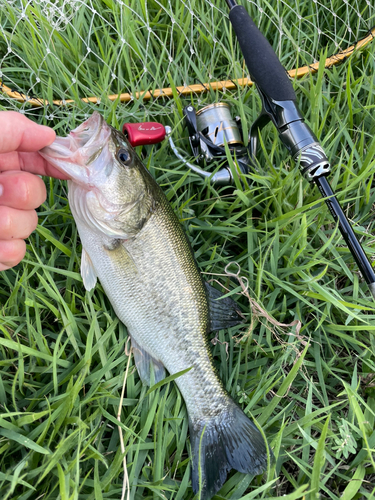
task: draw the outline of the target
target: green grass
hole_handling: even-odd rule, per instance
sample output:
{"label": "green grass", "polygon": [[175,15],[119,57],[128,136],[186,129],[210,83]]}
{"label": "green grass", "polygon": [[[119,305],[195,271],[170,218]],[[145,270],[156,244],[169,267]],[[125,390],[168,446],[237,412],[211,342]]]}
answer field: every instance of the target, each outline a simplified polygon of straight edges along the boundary
{"label": "green grass", "polygon": [[[230,288],[248,323],[217,334],[211,349],[226,389],[262,427],[277,459],[262,479],[232,471],[215,499],[328,498],[349,500],[375,498],[375,306],[353,260],[316,189],[303,180],[270,125],[263,131],[258,170],[232,188],[215,188],[183,167],[166,144],[147,148],[147,166],[164,190],[185,228],[204,276]],[[46,178],[48,198],[39,210],[39,229],[29,238],[27,258],[16,268],[0,274],[0,498],[4,500],[119,500],[123,485],[123,465],[116,419],[126,365],[127,329],[119,323],[100,285],[87,294],[79,274],[80,245],[62,182]],[[75,108],[44,107],[36,111],[26,104],[19,107],[34,120],[52,125],[61,136],[96,108],[116,127],[128,120],[157,119],[173,127],[177,145],[188,150],[187,134],[181,125],[181,108],[189,102],[201,105],[220,100],[230,103],[247,128],[259,113],[260,102],[256,89],[247,89],[148,103],[137,100],[126,105],[106,100],[107,93],[141,90],[245,75],[242,61],[227,19],[207,2],[189,2],[195,20],[191,31],[191,15],[180,1],[173,7],[174,27],[171,32],[171,9],[168,1],[130,2],[133,10],[121,9],[115,0],[94,1],[74,15],[66,29],[52,32],[43,2],[0,2],[0,68],[5,84],[24,93],[76,100]],[[370,258],[375,251],[373,206],[374,202],[375,132],[374,44],[344,64],[294,83],[300,107],[333,163],[330,181]],[[184,403],[173,381],[151,391],[142,386],[132,360],[121,415],[131,499],[145,498],[179,500],[191,498],[188,422]],[[260,2],[269,17],[248,6],[288,68],[307,63],[325,51],[334,52],[334,38],[345,47],[375,23],[371,9],[365,1],[355,2],[355,10],[343,1],[329,3],[344,22],[333,22],[332,11],[315,2],[301,1],[292,5],[302,16],[301,23],[285,3]],[[236,261],[249,285],[247,298],[237,279],[224,273],[225,266]],[[79,96],[100,95],[101,103],[96,106],[80,103]],[[286,34],[280,45],[276,26],[282,17]],[[1,109],[17,109],[18,105],[6,98],[0,100]],[[254,301],[275,320],[272,325],[255,309]],[[274,325],[301,320],[302,330]],[[198,54],[193,59],[184,30]],[[23,22],[16,7],[22,4],[26,10]],[[127,41],[125,50],[119,34]]]}

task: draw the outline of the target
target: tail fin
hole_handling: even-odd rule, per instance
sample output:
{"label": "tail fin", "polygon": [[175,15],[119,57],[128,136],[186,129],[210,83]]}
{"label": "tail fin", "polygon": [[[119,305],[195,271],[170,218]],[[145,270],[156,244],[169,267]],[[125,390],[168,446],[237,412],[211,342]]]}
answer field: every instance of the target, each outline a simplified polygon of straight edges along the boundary
{"label": "tail fin", "polygon": [[[201,487],[201,500],[208,500],[218,491],[225,482],[227,474],[232,468],[244,473],[250,473],[256,475],[261,474],[267,467],[267,447],[262,435],[256,427],[236,404],[231,401],[232,405],[226,408],[223,412],[209,420],[196,422],[190,420],[190,437],[193,457],[192,482],[194,493],[198,492]],[[270,451],[271,457],[273,457],[272,451]]]}

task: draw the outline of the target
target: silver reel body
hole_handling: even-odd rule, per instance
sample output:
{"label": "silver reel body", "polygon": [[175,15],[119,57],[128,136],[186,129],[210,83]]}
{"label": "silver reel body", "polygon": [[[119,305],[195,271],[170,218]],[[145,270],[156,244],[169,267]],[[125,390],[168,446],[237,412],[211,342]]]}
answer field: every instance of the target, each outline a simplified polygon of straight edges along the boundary
{"label": "silver reel body", "polygon": [[[248,151],[243,142],[239,118],[232,119],[229,103],[214,103],[196,111],[192,105],[186,106],[183,111],[189,135],[189,140],[196,164],[190,163],[178,150],[172,140],[170,127],[166,127],[170,144],[177,157],[181,160],[191,169],[204,177],[211,178],[211,182],[222,185],[231,184],[233,180],[226,153],[226,145],[242,173],[248,174],[251,164]],[[214,174],[208,170],[214,169],[218,162],[224,166]]]}

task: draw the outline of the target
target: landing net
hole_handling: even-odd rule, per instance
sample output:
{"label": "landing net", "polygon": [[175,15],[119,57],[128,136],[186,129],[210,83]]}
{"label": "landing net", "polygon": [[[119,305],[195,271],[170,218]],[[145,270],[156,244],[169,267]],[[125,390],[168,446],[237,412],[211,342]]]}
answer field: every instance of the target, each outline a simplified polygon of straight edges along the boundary
{"label": "landing net", "polygon": [[[238,86],[238,82],[249,77],[229,23],[226,1],[164,0],[123,1],[119,0],[0,0],[0,105],[6,109],[17,109],[29,115],[40,114],[36,106],[41,106],[46,117],[51,120],[72,112],[69,103],[74,102],[76,115],[88,115],[94,107],[100,111],[121,101],[119,95],[126,95],[126,99],[121,98],[126,113],[135,117],[141,114],[153,119],[170,114],[175,105],[173,100],[155,97],[168,94],[173,97],[190,94],[198,107],[202,99],[202,90],[220,88],[220,97]],[[285,68],[290,70],[317,65],[324,52],[338,60],[345,59],[357,46],[359,40],[370,42],[373,37],[371,30],[375,23],[375,7],[370,0],[343,0],[320,2],[316,0],[272,1],[243,0],[242,3],[271,43]],[[144,96],[150,101],[145,105]],[[215,82],[226,82],[222,86]]]}

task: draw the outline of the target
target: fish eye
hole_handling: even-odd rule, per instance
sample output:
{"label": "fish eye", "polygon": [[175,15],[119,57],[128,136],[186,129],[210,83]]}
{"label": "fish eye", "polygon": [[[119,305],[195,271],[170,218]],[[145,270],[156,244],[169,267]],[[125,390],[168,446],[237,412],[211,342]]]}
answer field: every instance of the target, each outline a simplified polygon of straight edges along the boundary
{"label": "fish eye", "polygon": [[127,165],[130,163],[131,157],[129,153],[126,149],[122,148],[120,148],[117,154],[117,157],[120,162],[126,165]]}

